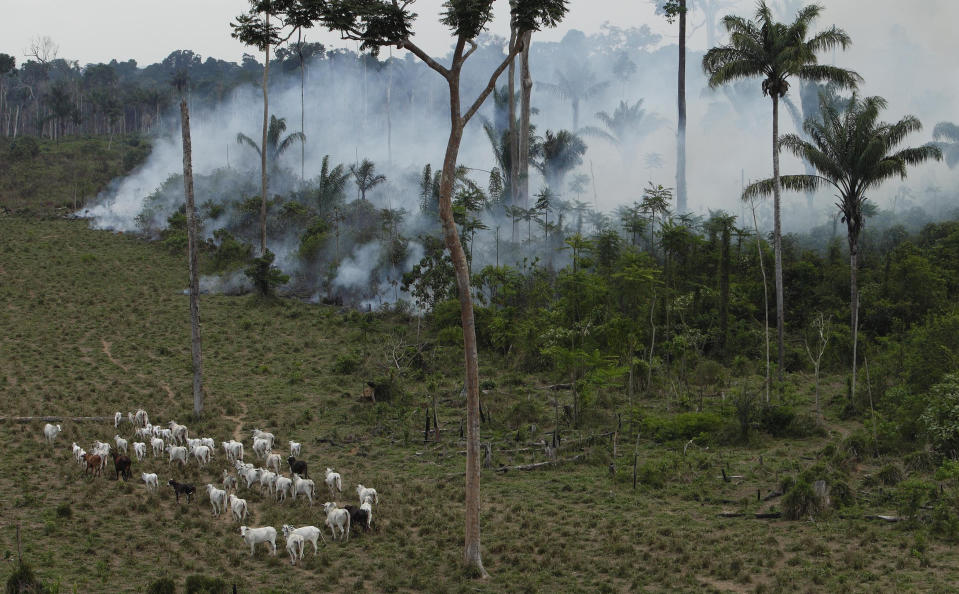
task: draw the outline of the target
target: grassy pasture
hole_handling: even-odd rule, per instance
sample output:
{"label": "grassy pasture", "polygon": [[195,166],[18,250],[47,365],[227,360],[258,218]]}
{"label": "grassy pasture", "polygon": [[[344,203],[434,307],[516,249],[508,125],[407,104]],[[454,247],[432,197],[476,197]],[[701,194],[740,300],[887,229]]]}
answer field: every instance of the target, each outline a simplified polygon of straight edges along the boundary
{"label": "grassy pasture", "polygon": [[[191,421],[189,326],[185,264],[158,246],[133,237],[88,230],[84,222],[0,216],[0,415],[104,415],[145,407],[154,422],[176,419],[198,434],[222,440],[242,435],[252,459],[250,431],[254,426],[276,433],[282,449],[291,438],[301,442],[321,503],[327,499],[321,473],[329,465],[344,475],[344,502],[352,502],[358,481],[380,491],[373,533],[356,533],[345,543],[326,543],[315,558],[309,545],[304,564],[291,568],[279,536],[277,559],[259,547],[253,559],[228,514],[214,519],[203,492],[193,504],[176,503],[169,487],[150,497],[141,484],[102,478],[84,477],[70,455],[71,440],[89,448],[94,439],[113,441],[113,424],[62,422],[64,431],[52,449],[43,442],[41,424],[0,423],[0,443],[6,444],[0,466],[0,564],[5,575],[14,570],[16,523],[22,526],[23,556],[46,584],[59,584],[60,592],[143,592],[156,579],[169,575],[181,590],[187,574],[217,577],[245,592],[342,590],[380,592],[870,591],[949,591],[959,587],[959,559],[951,546],[906,523],[888,524],[862,519],[863,514],[897,513],[887,497],[862,497],[860,505],[812,522],[716,517],[719,512],[778,511],[781,500],[757,501],[787,477],[825,458],[824,450],[860,427],[836,420],[842,384],[826,385],[827,434],[807,439],[757,438],[746,447],[692,445],[683,455],[684,440],[660,444],[641,439],[638,454],[643,478],[635,492],[630,485],[633,443],[625,428],[613,459],[611,438],[574,442],[616,427],[611,410],[625,408],[622,396],[614,395],[590,428],[566,433],[560,457],[583,454],[578,462],[529,472],[484,470],[482,488],[484,561],[492,577],[483,583],[472,579],[461,568],[464,447],[457,437],[461,415],[459,355],[454,347],[437,346],[428,353],[432,375],[404,377],[405,396],[392,403],[372,403],[360,398],[365,380],[388,376],[390,348],[414,340],[418,324],[395,314],[365,315],[291,301],[261,302],[245,297],[204,296],[201,301],[207,414],[201,421]],[[552,392],[539,389],[549,378],[517,375],[504,360],[484,356],[482,377],[496,383],[483,397],[495,420],[484,426],[484,441],[493,442],[493,467],[544,461],[542,449],[526,445],[552,429]],[[278,504],[240,487],[254,514],[247,525],[323,524],[322,507],[301,501]],[[218,482],[226,461],[219,449],[211,466],[172,470],[166,460],[149,458],[133,465],[135,479],[144,471],[197,483]],[[447,430],[438,443],[423,444],[424,407],[431,403],[434,388],[440,396],[440,426]],[[887,460],[855,461],[849,483],[858,492]],[[811,406],[811,380],[795,376],[792,387]],[[358,363],[350,374],[333,371],[346,354]],[[647,414],[665,414],[663,401],[641,401]],[[723,482],[721,471],[739,477]]]}

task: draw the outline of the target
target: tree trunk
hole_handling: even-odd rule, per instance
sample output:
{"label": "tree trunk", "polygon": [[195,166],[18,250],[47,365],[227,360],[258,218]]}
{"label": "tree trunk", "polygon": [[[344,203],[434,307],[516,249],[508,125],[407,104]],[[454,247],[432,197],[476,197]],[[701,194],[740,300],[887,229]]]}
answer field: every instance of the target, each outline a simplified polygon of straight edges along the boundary
{"label": "tree trunk", "polygon": [[725,356],[728,337],[728,320],[730,277],[730,243],[731,233],[729,225],[725,225],[722,230],[721,237],[720,297],[720,344],[722,356]]}
{"label": "tree trunk", "polygon": [[203,411],[202,372],[201,340],[199,310],[199,291],[197,257],[198,247],[197,228],[194,201],[194,191],[192,167],[192,152],[188,106],[184,98],[180,104],[182,133],[184,182],[188,233],[188,249],[190,284],[189,295],[190,301],[192,362],[193,370],[193,409],[194,417],[199,417]]}
{"label": "tree trunk", "polygon": [[457,231],[452,209],[452,197],[458,153],[462,137],[464,124],[460,114],[460,97],[459,80],[461,64],[454,59],[453,69],[448,79],[450,95],[451,130],[445,155],[439,195],[439,210],[446,246],[450,253],[455,273],[461,310],[461,317],[464,339],[465,384],[467,397],[466,445],[465,540],[464,560],[467,565],[475,569],[484,577],[488,576],[482,564],[480,537],[480,431],[478,357],[467,259]]}
{"label": "tree trunk", "polygon": [[[301,133],[305,135],[305,64],[303,59],[302,34],[302,29],[298,27],[298,51],[301,79],[301,125],[300,129]],[[301,151],[301,181],[305,181],[305,141],[300,141]]]}
{"label": "tree trunk", "polygon": [[686,98],[685,94],[686,62],[686,0],[680,0],[679,21],[679,54],[678,77],[678,114],[677,147],[676,182],[677,210],[680,214],[687,212],[686,163]]}
{"label": "tree trunk", "polygon": [[[269,116],[268,107],[268,82],[270,55],[270,45],[268,42],[265,47],[265,61],[262,88],[264,109],[263,114],[262,141],[260,146],[261,160],[261,194],[262,198],[261,203],[260,224],[261,256],[265,256],[266,252],[266,229],[267,207],[267,141]],[[265,15],[266,26],[269,27],[269,14],[268,11]]]}
{"label": "tree trunk", "polygon": [[529,134],[531,106],[530,102],[533,83],[530,75],[529,64],[529,54],[532,32],[526,32],[522,38],[523,48],[521,55],[521,119],[518,142],[519,148],[519,189],[517,203],[528,209],[529,205]]}
{"label": "tree trunk", "polygon": [[770,356],[769,333],[768,291],[768,286],[762,251],[761,242],[755,211],[755,204],[751,204],[751,208],[756,234],[756,238],[760,267],[763,281],[764,295],[764,327],[765,349],[766,372],[765,377],[765,400],[768,405],[770,399]]}
{"label": "tree trunk", "polygon": [[[511,206],[515,208],[521,205],[518,199],[519,191],[518,187],[520,172],[519,158],[520,146],[520,138],[517,128],[515,98],[516,94],[515,83],[515,73],[516,67],[515,59],[510,62],[508,73],[509,78],[508,93],[508,115],[509,119],[508,130],[510,157],[510,189]],[[511,30],[510,46],[511,50],[519,41],[516,37],[516,30],[514,26]],[[515,216],[512,232],[512,242],[517,242]]]}
{"label": "tree trunk", "polygon": [[391,46],[390,55],[390,60],[388,64],[388,82],[386,92],[386,113],[387,135],[387,143],[388,165],[392,166],[392,131],[391,108],[392,82],[393,78],[392,48]]}
{"label": "tree trunk", "polygon": [[857,371],[858,324],[858,311],[859,299],[857,283],[857,267],[858,243],[856,239],[850,238],[849,242],[850,254],[850,279],[851,285],[850,289],[851,323],[853,341],[852,350],[852,367],[851,390],[850,396],[852,401],[855,402]]}
{"label": "tree trunk", "polygon": [[778,356],[778,368],[777,372],[779,389],[782,390],[784,378],[784,311],[781,212],[781,191],[778,125],[779,97],[774,91],[772,95],[773,105],[773,159],[774,201],[774,253],[775,261],[774,268],[776,300]]}

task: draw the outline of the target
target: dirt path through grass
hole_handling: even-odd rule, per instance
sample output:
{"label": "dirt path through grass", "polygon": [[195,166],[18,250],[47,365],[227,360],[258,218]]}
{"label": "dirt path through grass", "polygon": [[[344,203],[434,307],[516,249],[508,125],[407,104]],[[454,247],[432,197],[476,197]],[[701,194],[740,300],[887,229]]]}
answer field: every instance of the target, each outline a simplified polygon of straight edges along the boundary
{"label": "dirt path through grass", "polygon": [[125,371],[129,371],[128,367],[124,365],[114,358],[112,354],[110,348],[112,344],[104,339],[101,339],[102,349],[104,353],[110,361]]}
{"label": "dirt path through grass", "polygon": [[242,442],[243,438],[242,433],[243,422],[242,419],[247,415],[247,406],[242,401],[238,403],[239,407],[242,411],[241,415],[237,416],[228,416],[224,415],[225,418],[236,423],[232,436],[234,440]]}
{"label": "dirt path through grass", "polygon": [[171,403],[176,404],[175,398],[175,394],[170,386],[165,382],[160,380],[160,385],[166,392],[169,399]]}

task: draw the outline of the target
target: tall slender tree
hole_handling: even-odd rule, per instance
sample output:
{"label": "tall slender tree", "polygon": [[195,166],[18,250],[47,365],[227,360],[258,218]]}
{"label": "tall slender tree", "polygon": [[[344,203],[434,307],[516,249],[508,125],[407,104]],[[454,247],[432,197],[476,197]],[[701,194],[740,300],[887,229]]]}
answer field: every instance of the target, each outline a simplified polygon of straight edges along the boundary
{"label": "tall slender tree", "polygon": [[358,198],[365,201],[367,192],[386,181],[386,175],[375,173],[375,164],[371,161],[367,159],[363,159],[362,163],[351,165],[349,169],[352,176],[357,187]]}
{"label": "tall slender tree", "polygon": [[774,243],[778,352],[778,380],[782,386],[785,360],[781,212],[781,196],[779,151],[779,101],[789,90],[792,76],[801,80],[831,82],[842,88],[854,87],[863,79],[854,72],[833,66],[819,64],[817,53],[839,47],[845,50],[852,42],[846,32],[834,26],[809,38],[810,27],[824,8],[814,4],[801,8],[794,22],[788,25],[774,20],[772,13],[765,0],[761,0],[757,6],[755,21],[732,15],[725,16],[722,23],[730,36],[729,44],[710,49],[703,58],[702,65],[709,78],[709,86],[714,88],[742,78],[762,77],[762,92],[772,99],[773,115],[772,146],[773,154]]}
{"label": "tall slender tree", "polygon": [[199,417],[203,411],[202,368],[202,352],[199,309],[198,237],[194,195],[194,184],[192,166],[192,148],[190,127],[189,110],[186,98],[183,94],[185,77],[177,75],[173,81],[181,95],[180,105],[183,158],[183,169],[188,239],[189,295],[191,326],[191,345],[193,376],[193,412],[195,417]]}
{"label": "tall slender tree", "polygon": [[[495,69],[475,100],[463,107],[460,85],[463,66],[478,48],[475,40],[492,19],[494,0],[445,0],[441,21],[453,34],[455,42],[449,65],[445,66],[425,52],[412,39],[415,14],[410,11],[411,0],[272,0],[273,12],[278,15],[291,8],[306,7],[316,21],[345,38],[361,41],[361,49],[376,51],[383,46],[395,46],[409,51],[447,81],[449,93],[450,132],[443,164],[439,195],[439,210],[445,242],[454,266],[464,337],[464,361],[467,404],[467,447],[465,503],[466,510],[464,560],[471,569],[482,576],[488,575],[483,567],[480,543],[480,498],[479,386],[477,346],[468,265],[453,216],[452,197],[458,155],[464,129],[494,89],[496,81],[523,47],[517,42]],[[528,32],[556,25],[567,13],[567,0],[515,0],[511,5],[511,24],[516,28],[517,36],[525,40]]]}
{"label": "tall slender tree", "polygon": [[686,165],[686,95],[685,90],[686,68],[686,58],[687,0],[654,0],[657,7],[657,13],[664,14],[670,25],[678,20],[678,46],[677,91],[676,186],[677,212],[682,213],[687,212]]}
{"label": "tall slender tree", "polygon": [[[237,23],[230,23],[233,29],[232,36],[239,39],[248,45],[253,45],[264,52],[264,65],[262,82],[263,108],[262,135],[261,148],[267,146],[269,121],[269,106],[268,89],[270,58],[270,47],[279,42],[278,29],[270,24],[270,15],[273,3],[268,0],[264,1],[251,0],[251,9],[249,13],[238,17]],[[266,238],[268,157],[265,150],[260,150],[261,164],[260,252],[262,257],[266,256]]]}
{"label": "tall slender tree", "polygon": [[[906,116],[894,125],[879,121],[879,112],[886,107],[886,101],[880,97],[859,98],[855,94],[844,108],[837,107],[824,96],[821,102],[822,119],[812,118],[806,120],[804,130],[810,142],[795,134],[783,135],[781,146],[812,165],[818,174],[782,176],[780,180],[782,187],[791,190],[817,189],[823,185],[830,185],[837,190],[837,206],[846,225],[850,260],[850,324],[853,338],[852,392],[855,396],[859,297],[857,279],[857,260],[868,192],[892,177],[906,178],[907,166],[918,164],[929,159],[942,159],[942,151],[935,144],[896,150],[907,134],[921,129],[921,123],[913,116]],[[744,192],[745,197],[771,194],[775,188],[775,180],[769,179],[749,185]]]}

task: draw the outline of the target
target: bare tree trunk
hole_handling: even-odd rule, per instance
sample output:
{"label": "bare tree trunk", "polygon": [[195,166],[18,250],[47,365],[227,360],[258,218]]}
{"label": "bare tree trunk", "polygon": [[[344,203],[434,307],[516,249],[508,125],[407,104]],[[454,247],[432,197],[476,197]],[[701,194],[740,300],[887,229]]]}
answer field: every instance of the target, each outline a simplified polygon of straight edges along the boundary
{"label": "bare tree trunk", "polygon": [[851,389],[850,398],[854,403],[856,393],[857,367],[858,327],[858,313],[859,297],[857,283],[857,246],[855,240],[850,240],[850,252],[851,310],[851,324],[853,341],[852,356],[852,368]]}
{"label": "bare tree trunk", "polygon": [[680,214],[687,212],[686,163],[686,102],[685,89],[686,67],[686,0],[679,0],[679,54],[678,77],[678,114],[677,147],[676,182],[677,210]]}
{"label": "bare tree trunk", "polygon": [[193,375],[193,409],[194,417],[199,417],[203,411],[202,372],[201,340],[199,310],[199,295],[197,253],[198,249],[197,226],[195,213],[192,165],[192,152],[188,106],[185,99],[181,99],[180,107],[182,132],[184,180],[188,236],[190,287],[191,342]]}
{"label": "bare tree trunk", "polygon": [[764,290],[764,329],[766,370],[765,379],[765,400],[767,404],[770,402],[770,355],[769,332],[768,291],[768,286],[762,251],[761,242],[755,210],[755,204],[751,202],[751,208],[756,234],[757,247]]}
{"label": "bare tree trunk", "polygon": [[530,102],[533,83],[529,68],[529,54],[532,32],[526,32],[522,38],[523,48],[521,55],[521,119],[518,142],[519,148],[519,189],[517,203],[522,204],[524,208],[529,208],[529,135],[531,106]]}
{"label": "bare tree trunk", "polygon": [[647,371],[646,388],[648,394],[651,387],[651,381],[656,333],[656,327],[654,321],[656,298],[655,291],[652,296],[650,307],[651,343],[650,341],[649,359]]}
{"label": "bare tree trunk", "polygon": [[[305,135],[305,64],[303,58],[302,35],[302,29],[298,27],[298,44],[297,44],[301,78],[301,125],[300,129],[301,133]],[[301,181],[305,181],[305,141],[300,141],[301,151]]]}
{"label": "bare tree trunk", "polygon": [[781,213],[781,191],[778,125],[779,97],[774,91],[772,95],[773,105],[773,147],[774,211],[774,250],[775,264],[774,269],[776,296],[777,331],[778,353],[778,379],[779,389],[782,390],[784,379],[785,354],[784,349],[784,310]]}
{"label": "bare tree trunk", "polygon": [[[263,114],[262,141],[260,146],[261,160],[261,194],[262,198],[261,203],[260,224],[261,256],[266,255],[266,229],[267,207],[267,141],[269,116],[268,105],[268,84],[270,53],[270,45],[268,42],[265,47],[265,61],[262,88],[264,109]],[[270,16],[268,12],[265,15],[266,26],[269,27],[269,20]]]}
{"label": "bare tree trunk", "polygon": [[[515,83],[515,75],[516,65],[514,59],[509,64],[508,107],[508,114],[509,120],[508,127],[510,158],[510,192],[511,204],[514,208],[520,206],[519,197],[519,183],[520,167],[519,163],[520,139],[517,127],[515,98],[516,94]],[[519,40],[516,39],[516,29],[511,27],[510,48],[511,50]],[[517,238],[514,214],[514,223],[512,231],[512,242],[516,242]]]}
{"label": "bare tree trunk", "polygon": [[[386,110],[387,140],[388,164],[392,166],[392,132],[391,109],[392,81],[393,64],[391,59],[388,66],[388,80],[386,98]],[[390,54],[390,58],[392,58],[392,47],[391,45]]]}

